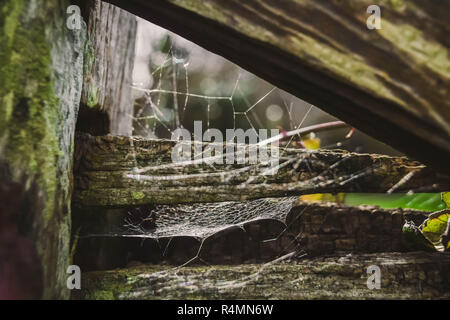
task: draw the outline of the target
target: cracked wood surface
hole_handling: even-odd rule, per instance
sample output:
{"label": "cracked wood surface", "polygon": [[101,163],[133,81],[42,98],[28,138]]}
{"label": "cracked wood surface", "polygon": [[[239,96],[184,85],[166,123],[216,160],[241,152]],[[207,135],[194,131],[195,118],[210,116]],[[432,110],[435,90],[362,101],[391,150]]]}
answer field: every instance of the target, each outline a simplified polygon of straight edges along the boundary
{"label": "cracked wood surface", "polygon": [[272,175],[261,175],[267,169],[257,165],[217,165],[211,166],[204,163],[176,165],[172,162],[171,153],[177,141],[161,140],[149,140],[119,136],[92,136],[88,134],[77,134],[75,156],[75,187],[73,199],[75,205],[84,206],[118,207],[137,206],[147,204],[170,204],[204,202],[237,201],[261,198],[329,192],[377,192],[414,190],[424,192],[450,190],[450,181],[448,177],[435,172],[421,164],[403,157],[393,157],[370,154],[359,154],[338,150],[307,151],[303,149],[280,149],[280,167],[277,173]]}
{"label": "cracked wood surface", "polygon": [[[450,25],[450,1],[430,1],[424,0],[396,1],[378,0],[332,1],[285,0],[281,1],[251,0],[246,1],[226,0],[195,1],[189,0],[148,1],[144,0],[108,0],[112,3],[141,17],[177,33],[211,51],[221,55],[277,86],[303,99],[412,157],[443,172],[449,173],[450,152],[450,61],[448,57]],[[369,5],[375,4],[381,7],[381,30],[368,30],[366,23],[369,15],[366,11]]]}

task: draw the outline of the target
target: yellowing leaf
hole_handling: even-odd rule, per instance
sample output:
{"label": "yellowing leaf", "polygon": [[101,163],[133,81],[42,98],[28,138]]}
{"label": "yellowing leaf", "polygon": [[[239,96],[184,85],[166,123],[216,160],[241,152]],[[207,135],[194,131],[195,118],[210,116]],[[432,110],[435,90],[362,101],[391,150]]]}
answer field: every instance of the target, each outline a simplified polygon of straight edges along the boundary
{"label": "yellowing leaf", "polygon": [[441,195],[442,201],[445,203],[447,208],[450,208],[450,192],[442,192]]}
{"label": "yellowing leaf", "polygon": [[300,198],[302,201],[309,202],[318,202],[322,200],[323,194],[310,194],[308,195],[304,195],[300,196]]}
{"label": "yellowing leaf", "polygon": [[304,195],[300,196],[300,200],[307,202],[328,202],[343,203],[345,198],[345,193],[332,194],[328,193],[323,193],[325,194],[314,194]]}
{"label": "yellowing leaf", "polygon": [[426,223],[422,230],[422,233],[429,239],[434,243],[438,243],[440,240],[441,235],[446,231],[447,226],[450,215],[450,213],[445,213],[437,217],[429,219]]}
{"label": "yellowing leaf", "polygon": [[316,150],[320,148],[320,139],[316,138],[312,138],[314,139],[309,139],[303,140],[303,143],[306,149],[312,150]]}
{"label": "yellowing leaf", "polygon": [[344,203],[345,201],[346,194],[345,193],[341,193],[333,194],[328,193],[323,195],[323,201],[340,203]]}

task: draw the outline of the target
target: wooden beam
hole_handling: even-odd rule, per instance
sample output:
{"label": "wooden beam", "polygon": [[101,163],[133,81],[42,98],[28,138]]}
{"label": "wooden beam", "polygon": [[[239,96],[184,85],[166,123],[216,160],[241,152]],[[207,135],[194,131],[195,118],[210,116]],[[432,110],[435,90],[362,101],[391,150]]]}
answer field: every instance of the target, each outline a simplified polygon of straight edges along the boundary
{"label": "wooden beam", "polygon": [[[175,266],[190,264],[227,265],[254,263],[266,263],[291,252],[306,253],[308,258],[341,253],[356,253],[433,251],[430,244],[418,233],[413,237],[404,236],[403,227],[406,220],[420,226],[428,216],[428,212],[408,209],[382,209],[376,206],[350,206],[328,202],[310,202],[296,201],[286,215],[280,213],[279,217],[265,218],[249,218],[246,222],[230,225],[222,219],[222,227],[216,226],[216,232],[201,234],[201,227],[195,226],[196,221],[192,221],[191,228],[198,231],[193,234],[187,234],[179,229],[187,229],[182,222],[187,212],[183,205],[170,207],[170,213],[156,212],[151,226],[141,222],[152,213],[152,208],[103,210],[96,208],[84,208],[74,214],[74,227],[81,228],[77,242],[77,250],[73,262],[85,271],[108,270],[126,267],[131,261],[156,264],[169,264]],[[118,232],[120,226],[133,224],[137,227],[134,231]],[[236,212],[228,214],[239,214],[239,208],[245,208],[247,203],[233,202]],[[221,209],[210,207],[209,211],[204,211],[205,215],[215,214]],[[172,232],[158,232],[159,228],[166,229],[170,224]],[[259,213],[264,216],[267,212],[262,208],[258,208]]]}
{"label": "wooden beam", "polygon": [[[73,299],[265,299],[416,299],[450,299],[448,276],[450,265],[450,254],[413,252],[411,253],[388,253],[339,255],[283,263],[275,262],[263,265],[213,266],[192,266],[181,268],[157,265],[141,265],[127,268],[83,273],[81,290],[74,290]],[[381,268],[381,290],[372,290],[367,288],[367,267],[375,264]],[[424,281],[423,275],[433,274]]]}
{"label": "wooden beam", "polygon": [[119,207],[136,206],[147,204],[165,204],[230,201],[240,201],[250,199],[329,192],[370,192],[405,191],[413,189],[417,191],[440,191],[450,189],[450,178],[439,174],[419,163],[403,157],[392,157],[380,155],[358,154],[335,150],[308,151],[303,149],[279,149],[280,167],[274,175],[264,175],[268,167],[232,164],[224,165],[196,163],[173,164],[171,156],[177,141],[161,140],[149,140],[118,136],[91,136],[87,134],[78,134],[76,138],[75,163],[75,188],[73,199],[75,204],[85,206]]}
{"label": "wooden beam", "polygon": [[[170,30],[234,62],[279,87],[313,104],[370,135],[408,155],[445,173],[450,173],[450,64],[449,57],[450,1],[434,1],[416,0],[396,2],[383,0],[325,1],[210,0],[206,1],[176,0],[159,1],[133,0],[109,0],[109,2]],[[381,30],[369,30],[365,24],[369,16],[365,10],[374,3],[381,7]]]}

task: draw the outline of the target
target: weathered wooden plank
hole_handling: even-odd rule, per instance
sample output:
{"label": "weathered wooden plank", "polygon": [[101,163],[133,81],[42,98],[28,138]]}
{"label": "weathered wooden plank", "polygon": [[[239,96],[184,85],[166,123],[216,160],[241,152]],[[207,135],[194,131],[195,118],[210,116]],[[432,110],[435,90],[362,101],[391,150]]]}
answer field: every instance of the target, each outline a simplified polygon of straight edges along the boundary
{"label": "weathered wooden plank", "polygon": [[[328,1],[288,0],[278,1],[256,0],[218,0],[202,1],[180,0],[158,1],[132,0],[108,0],[113,3],[137,15],[171,30],[232,61],[281,88],[315,105],[414,158],[443,172],[450,173],[450,61],[448,57],[450,25],[450,2],[416,0],[406,1],[366,0],[344,1],[334,0]],[[368,30],[366,25],[368,5],[381,5],[382,30]]]}
{"label": "weathered wooden plank", "polygon": [[[121,269],[83,273],[81,290],[75,292],[73,299],[247,299],[450,299],[449,288],[450,254],[413,252],[411,253],[391,253],[359,254],[325,257],[287,263],[274,263],[263,265],[215,266],[198,266],[177,268],[155,265],[142,265]],[[367,268],[371,265],[378,265],[381,270],[381,290],[372,290],[367,287]]]}
{"label": "weathered wooden plank", "polygon": [[[192,163],[174,164],[171,157],[176,141],[162,140],[149,140],[117,136],[91,136],[87,134],[78,134],[77,139],[75,161],[75,189],[73,200],[77,205],[110,207],[121,206],[132,206],[148,204],[168,204],[202,202],[235,201],[250,199],[328,192],[370,192],[403,191],[413,189],[417,191],[439,191],[449,189],[450,181],[447,177],[437,173],[417,162],[406,158],[323,150],[313,152],[302,149],[291,149],[279,150],[280,164],[285,162],[274,175],[265,175],[261,174],[267,169],[260,166],[240,165],[235,164],[210,166],[204,163]],[[402,179],[408,175],[409,179]]]}
{"label": "weathered wooden plank", "polygon": [[[286,216],[253,219],[229,227],[224,220],[222,229],[217,228],[215,233],[202,237],[185,235],[181,230],[178,235],[152,233],[167,225],[167,218],[156,212],[152,226],[140,225],[146,229],[124,232],[118,231],[124,223],[132,221],[139,225],[142,218],[150,214],[152,208],[142,210],[119,209],[107,213],[97,208],[83,210],[77,213],[73,225],[82,222],[74,261],[83,271],[108,270],[125,267],[132,262],[179,265],[187,264],[230,265],[249,263],[266,263],[292,252],[300,252],[309,258],[333,254],[388,252],[433,251],[426,242],[413,241],[405,236],[402,230],[406,221],[411,221],[417,226],[421,225],[428,216],[428,212],[414,210],[392,209],[382,209],[372,206],[349,206],[332,203],[309,203],[297,201]],[[183,218],[184,212],[176,206],[172,206],[171,218]],[[234,203],[236,207],[246,207],[241,203]],[[264,208],[259,213],[265,215]]]}
{"label": "weathered wooden plank", "polygon": [[88,30],[88,37],[84,54],[85,55],[83,89],[77,130],[98,134],[105,134],[109,133],[123,135],[131,135],[132,131],[132,115],[134,102],[132,95],[132,78],[134,63],[137,22],[135,16],[117,7],[98,0],[86,0],[87,6],[86,18]]}

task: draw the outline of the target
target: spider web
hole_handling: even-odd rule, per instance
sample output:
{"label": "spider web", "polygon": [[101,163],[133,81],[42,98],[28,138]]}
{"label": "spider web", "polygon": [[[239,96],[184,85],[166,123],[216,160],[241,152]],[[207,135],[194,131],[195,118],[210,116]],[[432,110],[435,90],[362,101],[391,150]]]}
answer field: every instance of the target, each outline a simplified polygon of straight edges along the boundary
{"label": "spider web", "polygon": [[[297,141],[302,141],[301,129],[314,107],[310,104],[297,122],[294,115],[295,105],[294,100],[288,101],[278,88],[271,86],[250,103],[248,97],[253,94],[246,92],[250,86],[248,73],[239,68],[231,85],[201,88],[191,85],[190,66],[190,57],[169,36],[166,40],[166,49],[163,55],[159,57],[160,63],[151,66],[152,85],[147,87],[137,84],[133,85],[134,90],[142,95],[140,101],[136,106],[133,114],[129,114],[133,121],[134,134],[146,138],[169,138],[176,129],[192,125],[193,118],[189,116],[200,109],[200,119],[208,129],[212,127],[213,109],[220,108],[223,115],[220,120],[231,124],[232,129],[250,129],[259,137],[258,129],[272,129],[276,126],[261,118],[270,106],[270,101],[276,100],[279,104],[275,108],[275,116],[280,120],[280,112],[285,118],[280,121],[284,126],[283,131],[291,133],[268,138],[257,143],[264,144],[287,137],[281,146],[280,163],[275,169],[297,162],[306,160],[285,157],[283,153]],[[247,222],[267,218],[284,221],[297,197],[285,197],[236,202],[206,203],[173,206],[159,205],[149,210],[147,215],[136,217],[131,210],[125,222],[126,234],[136,234],[150,238],[163,238],[181,236],[189,236],[204,239],[224,229],[234,226],[241,226]],[[167,164],[142,168],[137,165],[128,177],[143,182],[157,183],[162,179],[184,179],[193,176],[182,172],[165,176],[151,174],[157,169],[175,168],[175,164]],[[224,167],[217,168],[209,163],[210,167],[226,181],[236,178],[245,171],[253,170],[259,174],[251,175],[243,184],[251,184],[256,178],[265,181],[265,172],[275,168],[264,169],[267,163],[247,165],[242,168]],[[205,164],[205,159],[186,161],[185,166],[200,165]],[[151,229],[147,226],[149,219],[153,220]],[[204,175],[215,175],[211,170]],[[136,151],[133,155],[136,162]],[[204,78],[209,75],[201,74]]]}
{"label": "spider web", "polygon": [[[314,157],[314,152],[308,153],[300,158],[287,155],[287,151],[303,139],[302,128],[315,107],[308,104],[301,116],[294,115],[297,102],[293,98],[289,101],[278,88],[260,82],[252,82],[253,76],[233,65],[235,72],[228,76],[231,81],[221,85],[197,85],[193,85],[192,78],[212,78],[208,73],[191,70],[191,56],[188,51],[173,40],[176,35],[161,35],[164,48],[154,62],[150,56],[150,73],[153,80],[149,85],[134,83],[132,87],[138,95],[133,113],[127,114],[132,119],[134,136],[146,138],[170,138],[175,130],[192,126],[193,121],[200,120],[206,124],[206,130],[224,121],[232,129],[250,129],[260,138],[258,129],[281,129],[284,133],[262,139],[256,144],[266,145],[275,141],[279,143],[279,163],[275,168],[263,161],[256,164],[247,164],[241,167],[221,165],[215,166],[204,158],[183,162],[182,165],[173,163],[156,164],[145,167],[138,166],[137,158],[138,150],[132,145],[135,166],[127,175],[129,179],[134,179],[143,184],[167,180],[177,181],[190,178],[195,175],[212,176],[219,175],[224,183],[238,178],[244,173],[252,172],[242,185],[252,184],[256,180],[263,185],[267,182],[267,172],[290,165],[296,168],[303,162],[310,163],[321,162]],[[187,236],[204,239],[222,230],[235,226],[241,226],[247,222],[262,219],[277,219],[284,222],[287,215],[298,197],[283,197],[234,202],[235,201],[176,205],[160,205],[143,209],[137,217],[131,209],[122,227],[115,235],[138,235],[144,237],[157,239],[170,237]],[[320,178],[341,165],[345,165],[345,159],[323,168],[323,171],[311,179],[300,183],[345,184],[368,174],[375,168],[371,167],[323,182]],[[278,121],[270,121],[268,110],[275,104],[275,117]],[[214,55],[190,43],[195,52],[205,55]],[[154,173],[162,169],[169,169],[170,174],[164,175]],[[321,148],[331,148],[343,145],[341,141]],[[247,153],[252,144],[247,144],[241,152]],[[198,166],[189,174],[183,169]],[[220,79],[223,68],[214,74]],[[207,162],[209,171],[203,171],[202,167]],[[213,117],[220,109],[221,117]],[[192,134],[194,143],[200,141]],[[218,156],[225,158],[228,154],[224,153]],[[213,83],[221,83],[218,78]],[[265,110],[267,119],[263,119]],[[263,85],[264,92],[258,85]]]}
{"label": "spider web", "polygon": [[[202,120],[208,130],[220,121],[224,121],[230,125],[232,129],[252,129],[259,138],[258,128],[269,129],[267,124],[277,127],[273,123],[264,121],[263,115],[275,98],[279,103],[277,111],[282,113],[284,117],[282,130],[291,133],[276,137],[271,137],[259,143],[268,143],[276,139],[280,140],[280,166],[304,161],[306,159],[295,159],[285,156],[284,152],[304,138],[300,131],[315,107],[309,104],[301,117],[295,116],[296,101],[288,101],[279,89],[273,86],[262,92],[248,92],[252,85],[246,72],[240,69],[229,85],[202,88],[192,84],[190,57],[169,38],[168,48],[160,58],[160,63],[151,65],[152,84],[147,86],[138,83],[132,84],[139,97],[132,113],[128,115],[133,122],[133,135],[145,138],[169,138],[176,129],[190,127],[194,120]],[[145,275],[150,286],[163,277],[166,281],[160,291],[172,291],[178,288],[188,288],[187,280],[178,274],[179,268],[193,262],[210,263],[200,258],[203,244],[205,240],[223,230],[237,226],[243,228],[244,224],[264,219],[276,219],[286,224],[286,217],[299,197],[280,197],[236,202],[232,201],[224,202],[175,205],[161,205],[136,209],[142,213],[136,217],[135,210],[130,210],[120,231],[111,233],[111,236],[132,236],[155,239],[182,237],[192,237],[200,240],[202,244],[197,253],[181,265],[172,269]],[[211,288],[222,292],[237,290],[251,283],[256,283],[270,264],[304,256],[304,252],[294,243],[289,243],[275,260],[262,265],[254,273],[234,281],[207,283],[200,282],[204,288]],[[163,164],[169,168],[179,168],[179,172],[166,175],[152,175],[157,166],[139,167],[136,160],[138,150],[132,154],[136,166],[127,176],[143,183],[156,183],[162,179],[184,179],[189,177],[179,166]],[[237,177],[247,170],[259,169],[267,164],[247,165],[240,168],[208,165],[227,181]],[[374,168],[368,168],[342,177],[337,177],[332,183],[344,184],[368,174]],[[266,180],[262,170],[256,170],[259,175],[252,175],[241,184],[250,184],[256,179]],[[148,290],[144,288],[141,293],[132,292],[124,294],[123,298],[136,298],[146,294]],[[192,160],[183,165],[189,166],[196,165],[200,167],[205,161]],[[324,169],[323,174],[330,170],[343,164],[342,160]],[[333,148],[343,145],[339,142],[321,148]],[[214,116],[219,108],[222,117],[218,119]],[[269,240],[276,239],[282,235],[284,231],[279,233]],[[211,171],[199,174],[212,175],[216,172]],[[258,95],[251,103],[248,97]],[[312,157],[308,157],[307,161],[317,161]],[[313,179],[319,179],[321,174]],[[302,235],[296,235],[297,240]]]}
{"label": "spider web", "polygon": [[[204,92],[194,91],[190,83],[189,68],[190,62],[188,58],[177,55],[177,49],[170,37],[169,48],[162,59],[162,63],[153,67],[150,73],[155,80],[149,89],[136,84],[132,87],[143,95],[142,103],[129,116],[133,119],[134,132],[143,137],[150,138],[169,138],[176,128],[184,128],[187,121],[186,116],[196,108],[202,108],[203,114],[202,122],[206,123],[206,129],[211,128],[211,121],[212,105],[216,108],[228,109],[228,115],[231,119],[232,129],[240,128],[247,124],[259,138],[258,128],[263,128],[258,109],[267,107],[266,101],[268,97],[276,95],[282,101],[283,111],[287,116],[290,131],[300,128],[312,109],[312,104],[299,123],[295,125],[292,114],[294,107],[294,102],[287,103],[277,87],[272,87],[251,104],[242,90],[241,83],[244,77],[245,71],[239,70],[235,80],[228,93],[222,94],[208,94]],[[149,237],[192,236],[203,238],[223,229],[257,219],[264,218],[277,218],[283,220],[291,208],[296,196],[276,199],[263,199],[240,202],[209,203],[172,206],[163,205],[157,206],[152,210],[157,228],[147,230],[141,225],[146,222],[145,216],[140,223],[132,218],[125,220],[125,226],[129,232],[143,234]],[[136,167],[129,177],[144,180],[158,180],[162,177],[149,175],[154,167],[140,168]],[[230,168],[227,174],[229,179],[250,168],[237,169]],[[288,148],[296,137],[301,138],[299,133],[290,137],[284,148]],[[246,183],[251,182],[252,176]],[[236,100],[242,103],[237,104]]]}
{"label": "spider web", "polygon": [[[281,90],[273,86],[252,87],[263,82],[252,82],[248,73],[243,70],[232,72],[226,77],[225,84],[216,85],[221,82],[219,72],[212,76],[207,71],[201,74],[191,61],[192,55],[175,40],[172,34],[166,41],[166,48],[160,52],[158,59],[150,58],[150,73],[153,81],[146,83],[134,83],[133,87],[138,97],[133,110],[128,115],[133,125],[133,136],[156,139],[168,139],[178,128],[192,128],[193,121],[202,120],[206,130],[224,124],[218,129],[251,129],[260,139],[259,130],[277,128],[285,133],[281,136],[270,137],[258,143],[268,143],[279,140],[280,150],[278,168],[293,164],[294,168],[304,161],[311,163],[319,162],[312,153],[302,158],[292,158],[286,151],[303,140],[301,129],[305,127],[316,108],[309,104],[299,115],[297,101],[286,97]],[[281,238],[290,227],[286,219],[298,197],[280,197],[234,202],[236,201],[175,205],[161,205],[130,209],[121,226],[106,235],[113,237],[136,237],[142,239],[142,245],[146,239],[155,240],[165,246],[162,251],[166,253],[172,239],[189,237],[199,240],[200,246],[197,251],[183,263],[164,271],[144,273],[131,280],[132,289],[122,293],[120,298],[133,299],[173,296],[183,292],[207,292],[230,293],[238,297],[241,290],[249,286],[261,287],[260,281],[270,270],[272,265],[303,257],[307,254],[297,244],[303,235],[298,234],[279,251],[279,255],[271,261],[254,266],[253,272],[240,275],[234,280],[228,280],[220,274],[212,279],[207,274],[220,266],[212,266],[202,253],[204,243],[222,231],[238,227],[246,233],[245,225],[265,219],[277,220],[284,223],[285,229],[260,240],[268,242]],[[240,184],[249,185],[256,180],[263,185],[267,179],[264,173],[271,168],[266,163],[250,164],[241,167],[231,166],[218,166],[208,163],[209,171],[200,171],[205,164],[204,158],[202,162],[188,161],[184,167],[198,166],[199,170],[192,170],[195,174],[220,175],[225,183],[239,177],[246,172],[256,172]],[[136,166],[127,174],[130,179],[135,179],[144,184],[148,183],[157,184],[163,179],[182,180],[194,175],[185,173],[183,166],[164,163],[171,173],[164,176],[155,173],[162,165],[139,166],[137,159],[139,151],[133,146],[132,158]],[[338,177],[328,183],[345,184],[365,176],[373,171],[373,166]],[[209,265],[204,272],[193,275],[185,275],[179,270],[193,262]],[[310,181],[299,181],[299,183],[316,183],[331,170],[345,164],[343,160],[326,167]],[[346,140],[320,147],[329,149],[342,146]],[[293,286],[296,280],[289,282],[280,276],[280,281],[287,282],[286,286]],[[277,282],[273,284],[266,281],[264,285],[278,288]],[[211,79],[216,77],[215,81],[204,81],[197,78]],[[104,236],[104,234],[91,234],[87,237]],[[402,179],[391,191],[404,183]]]}

